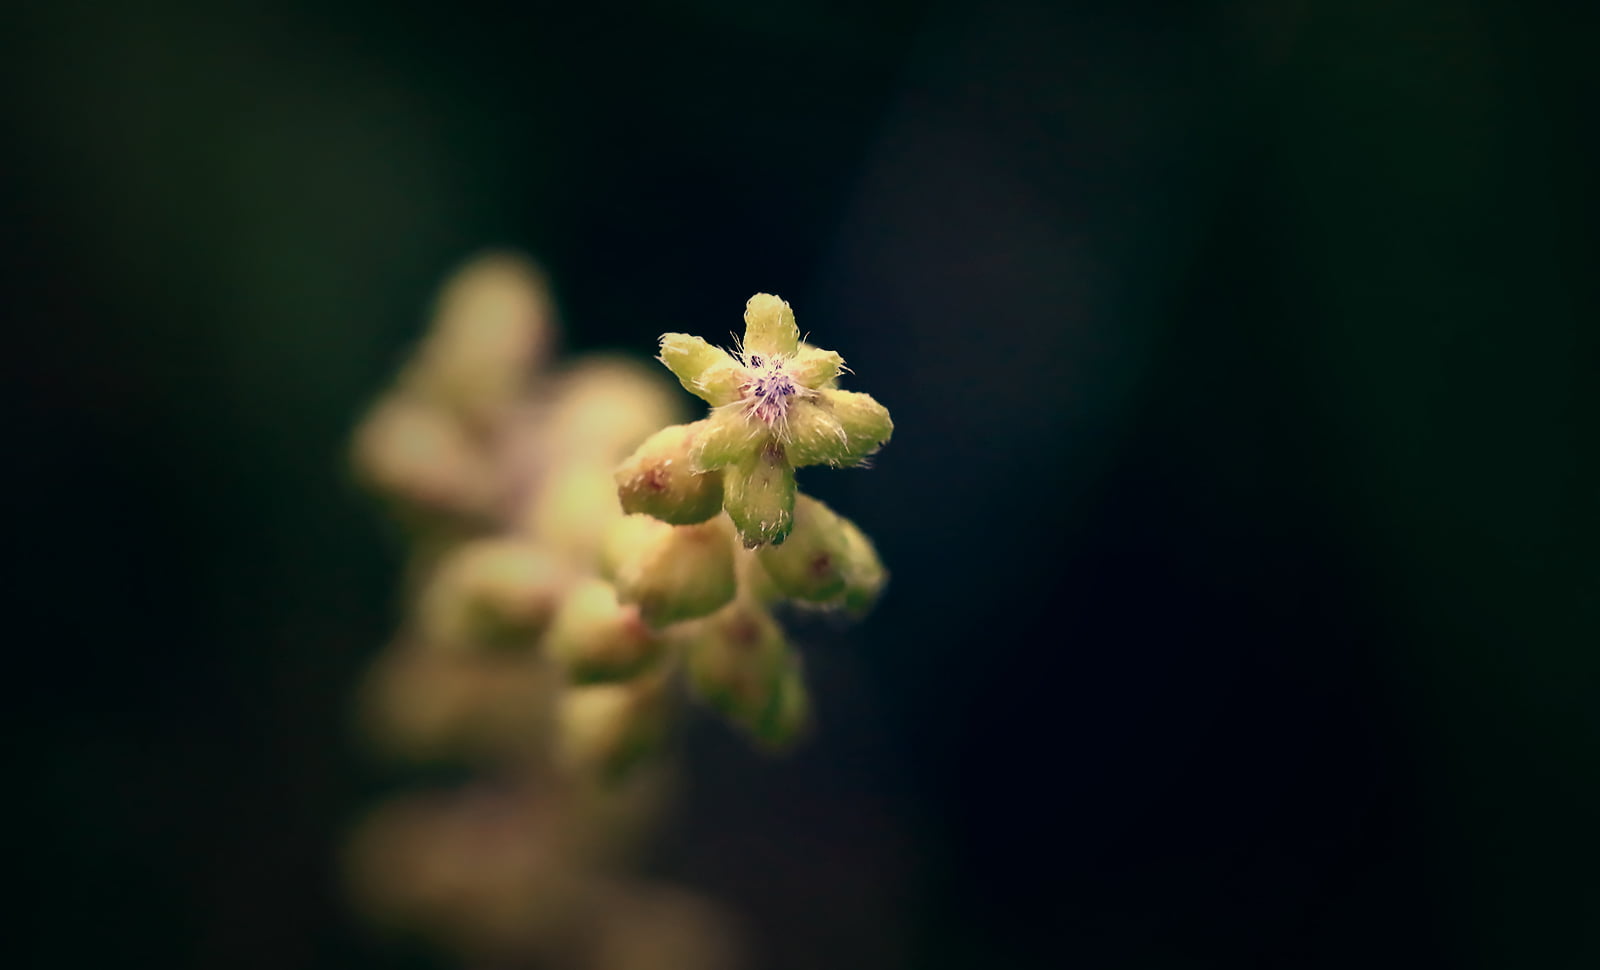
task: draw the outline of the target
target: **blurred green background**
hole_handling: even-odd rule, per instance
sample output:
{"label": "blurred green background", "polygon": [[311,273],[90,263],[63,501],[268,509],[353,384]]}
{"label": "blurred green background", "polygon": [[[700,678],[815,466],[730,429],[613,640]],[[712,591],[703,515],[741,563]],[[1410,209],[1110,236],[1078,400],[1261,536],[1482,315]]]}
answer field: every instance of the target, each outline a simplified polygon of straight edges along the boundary
{"label": "blurred green background", "polygon": [[420,332],[433,286],[461,258],[489,244],[523,248],[550,268],[573,348],[650,352],[661,331],[732,332],[751,292],[778,292],[896,416],[897,435],[872,471],[802,476],[874,535],[895,579],[878,612],[858,630],[807,629],[822,732],[799,756],[767,763],[710,723],[691,729],[688,802],[649,862],[652,870],[737,904],[760,968],[1600,966],[1600,624],[1596,546],[1596,288],[1593,13],[1506,2],[817,2],[402,6],[358,1],[142,4],[49,4],[11,10],[1,48],[9,90],[4,196],[13,593],[22,605],[10,642],[12,926],[25,966],[380,967],[415,963],[367,938],[341,908],[333,868],[340,835],[382,781],[351,738],[350,694],[396,622],[399,545],[344,472],[345,437]]}

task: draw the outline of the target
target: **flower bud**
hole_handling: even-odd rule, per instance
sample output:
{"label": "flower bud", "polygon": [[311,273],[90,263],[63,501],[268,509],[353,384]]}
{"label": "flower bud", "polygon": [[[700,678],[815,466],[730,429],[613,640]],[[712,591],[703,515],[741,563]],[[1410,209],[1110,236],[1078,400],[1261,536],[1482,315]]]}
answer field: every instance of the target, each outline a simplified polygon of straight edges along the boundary
{"label": "flower bud", "polygon": [[568,677],[575,683],[594,683],[627,680],[653,665],[659,658],[664,641],[643,622],[636,607],[619,603],[614,589],[609,583],[596,579],[583,582],[570,591],[555,616],[545,640],[545,648],[552,659],[567,672]]}
{"label": "flower bud", "polygon": [[756,550],[756,555],[777,589],[785,596],[812,602],[825,602],[844,592],[849,555],[849,541],[841,524],[843,520],[824,504],[806,495],[799,495],[796,500],[793,531],[781,545],[767,545]]}
{"label": "flower bud", "polygon": [[614,780],[659,748],[666,732],[667,677],[658,675],[645,675],[623,683],[571,686],[561,696],[557,716],[557,759],[572,769]]}
{"label": "flower bud", "polygon": [[746,327],[742,347],[746,360],[754,366],[761,366],[752,362],[751,357],[792,356],[798,350],[799,334],[794,314],[788,303],[774,295],[758,293],[747,302],[744,316]]}
{"label": "flower bud", "polygon": [[860,615],[868,611],[876,601],[887,581],[888,575],[870,539],[850,520],[840,517],[839,521],[846,548],[844,564],[845,587],[841,603],[849,612]]}
{"label": "flower bud", "polygon": [[747,601],[739,600],[696,624],[688,636],[686,651],[686,670],[691,687],[708,705],[739,725],[754,731],[771,710],[787,668],[789,650],[780,627],[765,610]]}
{"label": "flower bud", "polygon": [[417,643],[391,647],[370,672],[363,688],[362,719],[365,732],[386,754],[420,762],[443,758],[497,760],[538,750],[549,742],[548,722],[560,684],[558,674],[535,656],[506,653],[447,653]]}
{"label": "flower bud", "polygon": [[682,418],[679,397],[656,371],[626,357],[589,355],[554,378],[554,400],[546,421],[549,456],[557,461],[580,460],[612,466],[658,429]]}
{"label": "flower bud", "polygon": [[564,577],[559,563],[547,552],[531,542],[515,539],[480,539],[457,546],[445,558],[423,589],[417,621],[422,640],[432,645],[457,650],[478,647],[515,647],[531,645],[549,624],[561,596]]}
{"label": "flower bud", "polygon": [[736,591],[731,530],[723,517],[695,525],[669,526],[644,534],[628,529],[634,538],[632,548],[617,556],[614,582],[619,603],[636,605],[644,622],[656,628],[709,614],[729,603]]}
{"label": "flower bud", "polygon": [[693,424],[667,426],[648,438],[614,473],[622,509],[628,513],[642,513],[672,524],[684,525],[702,522],[718,514],[722,509],[723,492],[721,475],[694,472],[688,455],[695,432],[709,423],[702,421]]}
{"label": "flower bud", "polygon": [[789,463],[781,446],[770,443],[724,469],[724,507],[738,530],[741,542],[749,549],[768,543],[783,543],[792,528],[796,492],[793,467]]}
{"label": "flower bud", "polygon": [[405,376],[405,382],[416,394],[476,424],[486,424],[522,394],[532,368],[543,359],[554,336],[554,314],[544,277],[532,264],[514,254],[492,253],[470,260],[450,278],[440,293],[431,328]]}
{"label": "flower bud", "polygon": [[584,461],[570,461],[552,468],[549,475],[541,482],[523,510],[519,524],[524,531],[537,537],[555,553],[580,565],[591,565],[597,561],[604,538],[610,528],[622,515],[613,478],[608,466]]}
{"label": "flower bud", "polygon": [[352,458],[356,473],[371,488],[420,510],[475,517],[486,515],[494,502],[494,479],[486,456],[458,421],[443,410],[396,394],[378,403],[356,431]]}
{"label": "flower bud", "polygon": [[614,584],[621,569],[637,555],[638,551],[660,536],[670,532],[673,527],[648,515],[630,514],[616,520],[608,529],[605,535],[598,567],[600,577]]}
{"label": "flower bud", "polygon": [[752,735],[763,747],[775,752],[789,749],[799,741],[810,726],[811,704],[798,657],[790,652],[767,707],[751,730]]}

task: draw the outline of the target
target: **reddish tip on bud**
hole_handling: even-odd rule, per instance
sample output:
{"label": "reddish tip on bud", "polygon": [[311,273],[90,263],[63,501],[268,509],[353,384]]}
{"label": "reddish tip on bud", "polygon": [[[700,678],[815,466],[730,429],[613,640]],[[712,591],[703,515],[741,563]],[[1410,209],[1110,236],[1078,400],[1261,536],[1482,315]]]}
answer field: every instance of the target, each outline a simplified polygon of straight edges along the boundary
{"label": "reddish tip on bud", "polygon": [[624,512],[647,514],[670,524],[687,525],[706,521],[721,511],[723,499],[722,476],[696,472],[691,465],[690,450],[696,433],[710,422],[701,421],[688,425],[676,425],[663,428],[645,441],[615,472],[619,500]]}
{"label": "reddish tip on bud", "polygon": [[664,642],[643,620],[637,607],[620,603],[614,589],[609,583],[597,579],[584,582],[571,590],[554,619],[544,642],[547,652],[575,683],[596,683],[626,680],[646,670],[658,661]]}

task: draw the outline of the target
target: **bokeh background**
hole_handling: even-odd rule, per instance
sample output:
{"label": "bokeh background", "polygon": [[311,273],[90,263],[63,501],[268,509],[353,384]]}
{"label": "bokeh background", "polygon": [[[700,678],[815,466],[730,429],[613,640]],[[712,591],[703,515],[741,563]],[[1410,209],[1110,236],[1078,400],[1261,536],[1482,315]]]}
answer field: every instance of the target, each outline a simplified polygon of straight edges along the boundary
{"label": "bokeh background", "polygon": [[10,591],[20,604],[8,641],[8,934],[22,967],[428,967],[374,940],[349,918],[336,886],[336,846],[382,780],[351,732],[351,693],[398,617],[399,543],[345,470],[346,436],[421,330],[433,286],[464,257],[490,244],[529,251],[551,270],[573,348],[649,352],[661,331],[732,332],[751,292],[777,291],[897,417],[897,436],[870,472],[804,473],[801,483],[866,526],[895,574],[887,598],[861,628],[804,630],[822,730],[801,754],[769,762],[709,721],[690,728],[687,797],[647,866],[736,906],[759,968],[1600,966],[1600,570],[1596,564],[1596,329],[1593,13],[1485,0],[1154,3],[888,2],[399,5],[360,0],[210,4],[38,4],[9,11],[3,46],[11,144],[3,164]]}

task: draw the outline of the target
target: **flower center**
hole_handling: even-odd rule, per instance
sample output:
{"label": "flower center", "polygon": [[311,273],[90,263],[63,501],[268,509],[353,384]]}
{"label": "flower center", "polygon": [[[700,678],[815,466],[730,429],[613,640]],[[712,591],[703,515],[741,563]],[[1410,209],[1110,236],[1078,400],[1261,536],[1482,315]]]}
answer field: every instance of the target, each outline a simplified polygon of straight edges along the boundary
{"label": "flower center", "polygon": [[783,419],[794,396],[799,393],[800,387],[789,374],[784,371],[782,358],[752,356],[749,360],[749,368],[754,374],[746,390],[747,407],[752,414],[770,425]]}

